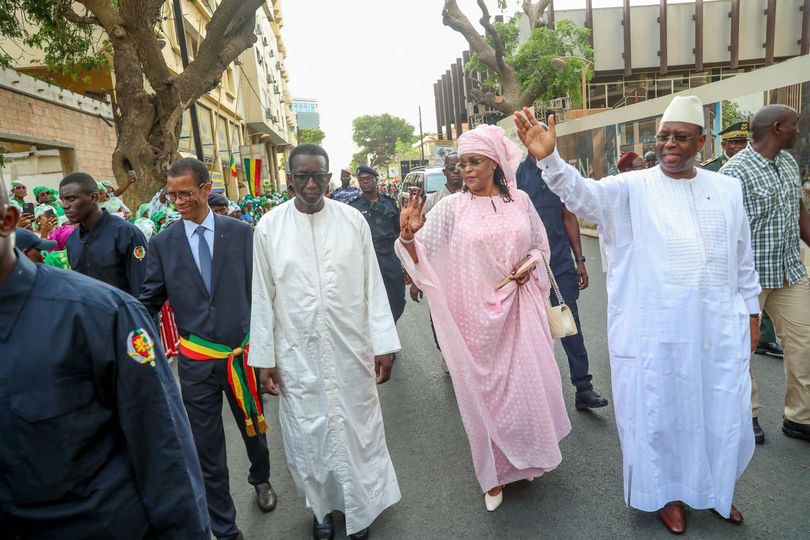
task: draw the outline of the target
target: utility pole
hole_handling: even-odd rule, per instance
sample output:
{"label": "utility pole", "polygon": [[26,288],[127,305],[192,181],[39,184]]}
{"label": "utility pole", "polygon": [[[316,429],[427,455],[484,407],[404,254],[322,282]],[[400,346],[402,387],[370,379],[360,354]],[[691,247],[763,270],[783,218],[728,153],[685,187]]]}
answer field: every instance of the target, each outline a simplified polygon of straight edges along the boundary
{"label": "utility pole", "polygon": [[421,106],[418,107],[419,121],[420,143],[420,149],[421,161],[423,165],[425,160],[424,151],[424,139],[422,127],[422,123]]}
{"label": "utility pole", "polygon": [[[180,0],[173,0],[173,5],[175,28],[181,55],[182,64],[184,69],[188,67],[189,63],[189,59],[184,26],[184,19]],[[195,145],[195,152],[198,160],[204,161],[202,142],[200,136],[199,125],[196,106],[196,102],[192,102],[189,108],[192,134]]]}

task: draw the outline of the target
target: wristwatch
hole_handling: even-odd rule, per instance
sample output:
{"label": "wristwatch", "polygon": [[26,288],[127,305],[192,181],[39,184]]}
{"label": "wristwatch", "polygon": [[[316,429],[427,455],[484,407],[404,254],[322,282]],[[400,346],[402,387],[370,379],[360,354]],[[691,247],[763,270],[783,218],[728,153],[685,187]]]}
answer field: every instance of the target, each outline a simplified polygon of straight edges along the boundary
{"label": "wristwatch", "polygon": [[575,257],[575,262],[586,262],[586,257],[584,256],[579,256]]}

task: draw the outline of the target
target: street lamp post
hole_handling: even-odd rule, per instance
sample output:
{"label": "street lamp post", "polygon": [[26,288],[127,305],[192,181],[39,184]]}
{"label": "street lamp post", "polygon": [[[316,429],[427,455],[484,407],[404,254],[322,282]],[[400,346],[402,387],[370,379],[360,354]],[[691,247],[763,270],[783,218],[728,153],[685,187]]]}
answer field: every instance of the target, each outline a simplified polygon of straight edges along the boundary
{"label": "street lamp post", "polygon": [[552,66],[557,69],[563,69],[567,61],[574,60],[583,62],[583,66],[581,70],[581,97],[583,110],[587,109],[587,98],[586,79],[588,71],[593,65],[593,62],[585,58],[577,56],[563,56],[561,57],[557,57],[551,60]]}

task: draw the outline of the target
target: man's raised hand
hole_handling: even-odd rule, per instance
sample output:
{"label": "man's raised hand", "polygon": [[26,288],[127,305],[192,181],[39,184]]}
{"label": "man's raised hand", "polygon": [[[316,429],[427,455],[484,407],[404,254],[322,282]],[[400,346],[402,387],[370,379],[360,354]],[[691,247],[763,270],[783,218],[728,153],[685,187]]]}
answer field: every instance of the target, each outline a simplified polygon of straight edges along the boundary
{"label": "man's raised hand", "polygon": [[547,128],[538,121],[530,109],[524,107],[522,111],[517,111],[513,114],[518,136],[531,155],[536,159],[542,159],[552,154],[556,145],[556,140],[555,119],[553,114],[549,116]]}

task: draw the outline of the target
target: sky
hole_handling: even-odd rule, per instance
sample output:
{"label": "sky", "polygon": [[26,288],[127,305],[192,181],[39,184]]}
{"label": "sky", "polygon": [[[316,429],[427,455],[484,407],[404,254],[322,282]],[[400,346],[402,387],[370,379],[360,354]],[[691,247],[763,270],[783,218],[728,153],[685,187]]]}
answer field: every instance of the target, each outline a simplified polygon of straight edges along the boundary
{"label": "sky", "polygon": [[[326,135],[323,145],[330,157],[330,168],[334,173],[349,165],[352,156],[357,150],[352,141],[351,121],[358,116],[387,113],[404,118],[414,126],[418,135],[418,110],[421,105],[423,132],[436,132],[433,85],[468,45],[460,34],[442,24],[443,0],[281,0],[284,23],[282,35],[286,45],[290,92],[296,98],[311,98],[319,101],[321,128]],[[475,25],[481,16],[475,0],[457,0],[460,7]],[[584,8],[585,0],[555,0],[556,9]],[[593,8],[621,5],[621,0],[593,0]],[[499,13],[496,0],[486,0],[492,15]],[[658,4],[658,0],[632,0],[632,5]],[[520,1],[511,0],[508,15],[519,9]],[[669,0],[674,3],[687,0]]]}

